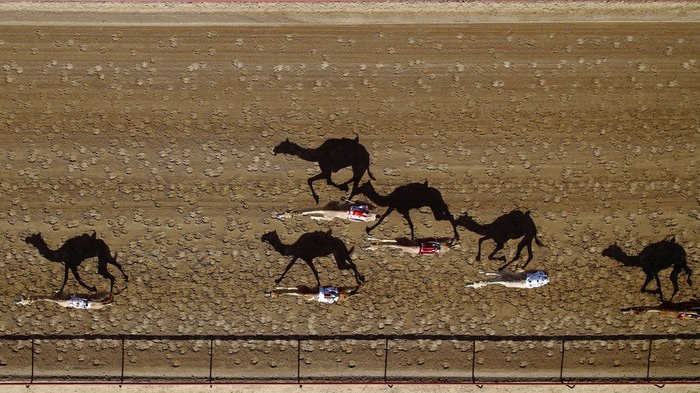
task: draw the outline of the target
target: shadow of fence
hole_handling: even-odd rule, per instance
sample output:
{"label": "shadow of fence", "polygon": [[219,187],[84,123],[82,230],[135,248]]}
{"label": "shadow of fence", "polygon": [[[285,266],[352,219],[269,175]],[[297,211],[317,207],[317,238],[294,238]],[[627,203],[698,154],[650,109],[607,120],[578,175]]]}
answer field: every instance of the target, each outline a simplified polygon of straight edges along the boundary
{"label": "shadow of fence", "polygon": [[0,384],[37,383],[57,381],[118,383],[122,384],[148,382],[219,383],[295,383],[352,382],[372,383],[433,382],[483,384],[488,383],[549,383],[640,382],[651,383],[700,382],[700,333],[667,335],[531,336],[409,335],[153,335],[0,335]]}

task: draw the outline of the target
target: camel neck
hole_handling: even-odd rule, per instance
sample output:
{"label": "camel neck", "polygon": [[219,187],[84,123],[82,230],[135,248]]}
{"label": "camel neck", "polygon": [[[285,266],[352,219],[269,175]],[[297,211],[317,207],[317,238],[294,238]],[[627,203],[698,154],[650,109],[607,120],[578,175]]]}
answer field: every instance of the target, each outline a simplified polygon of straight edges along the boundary
{"label": "camel neck", "polygon": [[318,159],[315,153],[315,149],[311,149],[302,147],[296,144],[293,144],[295,150],[289,153],[294,155],[303,160],[317,163]]}
{"label": "camel neck", "polygon": [[279,237],[275,236],[270,242],[271,245],[276,251],[282,255],[290,255],[292,254],[291,250],[289,246],[282,243]]}
{"label": "camel neck", "polygon": [[465,214],[457,220],[457,225],[463,226],[468,230],[477,234],[486,235],[487,229],[484,225],[480,224],[474,221],[469,215]]}
{"label": "camel neck", "polygon": [[390,202],[388,197],[387,196],[383,196],[379,194],[375,191],[373,187],[369,187],[369,189],[365,191],[363,191],[363,194],[375,204],[379,206],[385,207],[390,205]]}
{"label": "camel neck", "polygon": [[637,256],[633,256],[625,254],[627,253],[622,252],[618,255],[616,259],[624,265],[627,266],[639,266],[640,264],[640,258]]}
{"label": "camel neck", "polygon": [[37,249],[42,256],[50,261],[63,263],[63,261],[55,250],[51,250],[43,239],[44,238],[40,238],[37,244],[33,244]]}

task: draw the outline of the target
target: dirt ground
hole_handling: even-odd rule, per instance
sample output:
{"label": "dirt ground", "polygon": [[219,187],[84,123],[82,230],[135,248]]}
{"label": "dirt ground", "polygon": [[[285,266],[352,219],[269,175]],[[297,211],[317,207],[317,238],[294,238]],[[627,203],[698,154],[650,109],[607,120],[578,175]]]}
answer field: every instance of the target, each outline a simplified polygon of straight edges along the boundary
{"label": "dirt ground", "polygon": [[[698,4],[649,3],[624,6],[583,5],[570,6],[454,4],[450,5],[280,6],[171,6],[39,6],[0,4],[0,179],[0,334],[346,334],[350,333],[516,335],[697,333],[697,322],[650,315],[622,315],[621,307],[657,304],[656,296],[639,292],[645,273],[600,255],[603,249],[617,242],[630,256],[672,234],[685,249],[690,267],[699,272],[700,238],[698,172],[700,78],[697,61],[700,35]],[[273,213],[315,206],[305,180],[319,171],[317,165],[291,156],[272,155],[272,148],[286,138],[312,148],[329,139],[356,135],[370,153],[374,185],[382,195],[405,183],[425,181],[440,190],[453,215],[466,212],[483,224],[513,209],[530,210],[544,247],[535,246],[530,268],[548,270],[552,283],[539,289],[466,288],[463,283],[477,279],[479,270],[496,270],[501,262],[475,259],[479,235],[461,229],[461,250],[434,257],[412,257],[392,252],[362,251],[365,224],[335,221],[321,224],[303,218],[273,220]],[[260,240],[262,234],[275,229],[286,244],[305,232],[329,229],[354,249],[352,256],[367,282],[348,303],[331,306],[263,297],[289,261]],[[50,293],[61,286],[63,266],[46,260],[23,239],[39,231],[53,250],[70,237],[95,230],[117,255],[131,279],[111,307],[98,311],[66,310],[51,304],[13,305],[16,296]],[[168,343],[135,344],[127,350],[127,366],[135,371],[160,366],[164,373],[187,374],[187,362],[208,361],[205,343]],[[396,343],[390,348],[398,372],[419,373],[424,363],[449,373],[471,358],[471,344],[445,342],[419,345]],[[267,375],[295,371],[296,348],[290,343],[215,343],[231,363]],[[305,365],[331,364],[340,374],[380,368],[385,349],[371,343],[319,343],[303,348]],[[37,343],[47,373],[80,363],[88,370],[113,368],[117,342],[71,343]],[[560,365],[557,345],[507,343],[476,348],[495,369],[511,366],[525,374]],[[572,345],[571,367],[625,369],[645,360],[645,343]],[[675,348],[657,362],[697,376],[700,343],[657,343]],[[451,236],[451,228],[424,210],[411,212],[418,236]],[[323,284],[352,285],[352,273],[338,271],[330,257],[316,262]],[[372,233],[390,239],[410,234],[402,217],[395,213]],[[0,370],[22,362],[24,343],[1,344]],[[290,271],[284,283],[314,285],[312,272],[301,262]],[[94,260],[80,266],[81,277],[105,291],[110,283],[97,275]],[[348,195],[319,181],[315,185],[323,204]],[[698,289],[681,276],[677,302],[698,297]],[[665,295],[672,293],[667,269],[660,275]],[[511,259],[518,241],[509,241],[502,254]],[[82,291],[71,275],[67,290]],[[486,241],[481,254],[490,254],[494,243]],[[344,169],[333,178],[346,180],[351,173]]]}

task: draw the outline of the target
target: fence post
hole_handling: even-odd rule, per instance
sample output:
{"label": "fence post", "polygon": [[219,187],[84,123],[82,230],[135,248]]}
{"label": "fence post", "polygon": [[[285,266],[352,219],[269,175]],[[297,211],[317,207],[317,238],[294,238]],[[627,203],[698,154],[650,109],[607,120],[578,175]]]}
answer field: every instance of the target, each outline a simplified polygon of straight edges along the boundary
{"label": "fence post", "polygon": [[385,350],[384,369],[384,382],[386,385],[387,381],[387,377],[388,357],[388,344],[389,340],[387,337],[385,340]]}
{"label": "fence post", "polygon": [[649,345],[648,351],[647,364],[647,369],[646,378],[647,380],[650,379],[650,366],[652,347],[652,339],[649,339],[648,345]]}
{"label": "fence post", "polygon": [[212,386],[213,377],[212,379],[213,372],[212,374],[213,368],[213,338],[210,338],[209,349],[210,349],[209,374],[209,382],[211,388]]}
{"label": "fence post", "polygon": [[472,378],[472,383],[476,384],[475,373],[475,368],[476,348],[476,340],[472,340],[472,375],[471,380]]}
{"label": "fence post", "polygon": [[561,353],[560,373],[560,374],[559,378],[561,383],[564,383],[563,378],[564,361],[565,357],[565,344],[566,340],[562,338]]}
{"label": "fence post", "polygon": [[300,375],[300,371],[301,351],[301,339],[298,338],[297,341],[297,382],[301,387]]}
{"label": "fence post", "polygon": [[120,388],[123,383],[124,379],[124,375],[125,355],[125,339],[122,335],[121,340],[121,368],[120,385]]}
{"label": "fence post", "polygon": [[33,337],[31,340],[31,372],[29,385],[33,383],[35,366],[35,340]]}

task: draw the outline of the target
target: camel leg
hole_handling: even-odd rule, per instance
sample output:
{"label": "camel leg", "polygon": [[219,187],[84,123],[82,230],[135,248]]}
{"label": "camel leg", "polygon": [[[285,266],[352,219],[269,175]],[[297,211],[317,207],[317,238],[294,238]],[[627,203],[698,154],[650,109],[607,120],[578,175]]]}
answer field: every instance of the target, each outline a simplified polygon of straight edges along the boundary
{"label": "camel leg", "polygon": [[512,262],[520,258],[521,257],[521,253],[525,246],[527,241],[527,237],[526,239],[525,237],[518,243],[515,255],[511,261],[509,262]]}
{"label": "camel leg", "polygon": [[353,186],[350,195],[355,195],[357,188],[362,177],[367,169],[367,167],[363,165],[359,166],[353,166],[353,177],[349,180],[337,186],[343,191],[347,191],[348,189],[347,185],[352,182]]}
{"label": "camel leg", "polygon": [[394,209],[393,207],[389,207],[385,213],[379,218],[375,224],[371,226],[366,228],[366,233],[368,233],[368,234],[382,222]]}
{"label": "camel leg", "polygon": [[459,233],[457,229],[457,225],[456,221],[453,216],[452,217],[451,215],[449,220],[452,226],[454,235],[453,241],[458,241],[460,238]]}
{"label": "camel leg", "polygon": [[129,278],[129,276],[125,274],[121,264],[120,263],[116,261],[116,257],[114,258],[110,258],[106,260],[107,263],[112,265],[116,267],[122,273],[124,280],[128,282]]}
{"label": "camel leg", "polygon": [[407,222],[409,226],[411,233],[411,237],[412,241],[415,237],[414,236],[414,226],[410,217],[410,215],[408,211],[404,212],[400,212],[403,216]]}
{"label": "camel leg", "polygon": [[321,285],[318,273],[316,269],[314,263],[313,265],[313,260],[308,260],[304,259],[304,260],[311,269],[317,281],[318,286],[320,287]]}
{"label": "camel leg", "polygon": [[658,275],[658,273],[654,273],[654,277],[657,285],[657,290],[660,297],[660,300],[663,301],[662,287],[661,284],[660,279]]}
{"label": "camel leg", "polygon": [[349,256],[350,255],[345,255],[341,253],[334,252],[334,257],[336,261],[338,269],[343,270],[351,269],[353,272],[357,283],[360,284],[364,281],[364,276],[359,273],[356,266]]}
{"label": "camel leg", "polygon": [[523,269],[528,265],[533,258],[532,243],[532,241],[531,241],[526,244],[526,245],[528,252],[528,258],[522,268]]}
{"label": "camel leg", "polygon": [[668,301],[672,301],[673,298],[678,291],[679,290],[678,279],[680,273],[682,269],[682,267],[678,266],[679,267],[675,267],[670,275],[670,279],[673,285],[673,292],[671,297]]}
{"label": "camel leg", "polygon": [[65,263],[64,266],[64,278],[62,286],[59,290],[58,293],[63,292],[63,290],[67,282],[68,276],[69,267],[67,263]]}
{"label": "camel leg", "polygon": [[289,269],[293,266],[298,258],[295,255],[286,267],[284,271],[281,276],[277,279],[275,281],[276,284],[279,284],[287,273]]}
{"label": "camel leg", "polygon": [[115,277],[110,273],[109,272],[107,268],[107,263],[108,262],[101,258],[98,261],[98,272],[101,276],[110,280],[110,293],[114,292],[113,291],[113,287],[115,279]]}
{"label": "camel leg", "polygon": [[688,285],[692,286],[692,282],[691,277],[692,273],[692,269],[691,269],[685,264],[681,267],[688,276],[687,281]]}
{"label": "camel leg", "polygon": [[481,258],[480,253],[481,255],[481,250],[482,242],[487,239],[489,238],[485,236],[486,237],[483,237],[478,240],[478,247],[477,252],[476,261],[480,261]]}
{"label": "camel leg", "polygon": [[316,203],[318,204],[319,200],[319,198],[315,191],[313,187],[313,182],[317,180],[324,179],[324,178],[328,180],[330,183],[330,174],[327,175],[323,172],[319,174],[308,179],[307,182],[311,190],[312,195]]}
{"label": "camel leg", "polygon": [[[496,246],[493,251],[488,257],[489,260],[500,260],[504,262],[506,262],[506,260],[504,256],[499,257],[495,257],[496,252],[497,253],[504,248],[504,244],[502,243],[496,243]],[[501,270],[503,269],[498,269]]]}
{"label": "camel leg", "polygon": [[77,281],[84,287],[92,292],[96,292],[96,290],[97,290],[95,286],[90,286],[83,282],[78,272],[77,267],[78,266],[71,266],[70,269]]}
{"label": "camel leg", "polygon": [[445,220],[449,221],[452,226],[454,234],[454,239],[459,241],[459,234],[457,230],[457,223],[453,216],[448,209],[446,205],[444,208],[445,209],[438,212],[431,207],[434,217],[438,221],[445,221]]}
{"label": "camel leg", "polygon": [[640,292],[645,293],[645,292],[649,292],[654,293],[653,291],[648,291],[646,288],[648,285],[653,279],[653,275],[651,274],[647,274],[645,281],[641,288]]}

